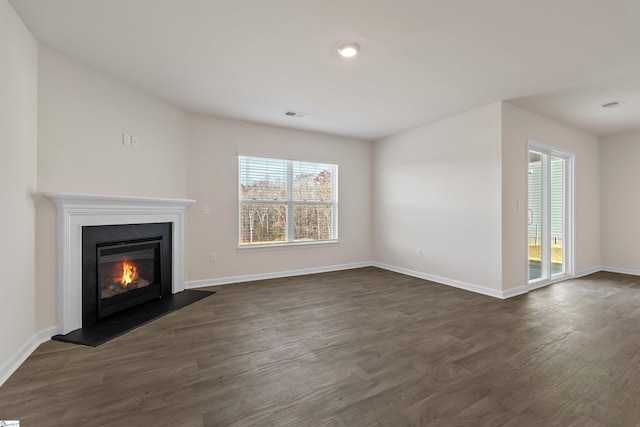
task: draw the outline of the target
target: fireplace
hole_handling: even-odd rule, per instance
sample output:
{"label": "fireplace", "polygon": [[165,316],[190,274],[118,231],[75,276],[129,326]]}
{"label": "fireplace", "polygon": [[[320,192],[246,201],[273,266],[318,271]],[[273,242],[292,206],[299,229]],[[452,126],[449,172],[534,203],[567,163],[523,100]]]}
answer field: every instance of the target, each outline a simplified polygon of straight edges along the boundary
{"label": "fireplace", "polygon": [[[59,333],[51,339],[72,343],[97,346],[138,327],[208,296],[214,292],[197,290],[184,290],[183,273],[184,255],[184,219],[186,206],[195,200],[120,196],[90,195],[67,193],[44,193],[57,206],[58,262],[58,311]],[[135,270],[124,262],[135,262]]]}
{"label": "fireplace", "polygon": [[87,226],[82,227],[82,324],[83,328],[94,324],[110,316],[152,300],[161,298],[172,293],[171,271],[172,267],[172,223],[147,223],[145,224],[134,224]]}
{"label": "fireplace", "polygon": [[162,239],[148,239],[143,241],[108,243],[97,245],[97,276],[98,298],[97,315],[98,319],[138,304],[160,297],[161,273],[161,247]]}
{"label": "fireplace", "polygon": [[[162,254],[164,260],[171,253],[171,262],[162,262],[161,272],[163,284],[169,281],[171,288],[168,292],[173,295],[184,294],[184,224],[185,208],[195,200],[68,193],[44,193],[57,207],[57,240],[58,302],[57,306],[58,322],[58,333],[65,336],[82,329],[86,316],[85,301],[87,293],[84,288],[84,273],[93,269],[93,281],[97,280],[96,263],[91,267],[85,267],[86,260],[82,255],[88,251],[82,247],[86,241],[83,237],[86,231],[101,226],[133,225],[168,223],[171,227],[171,233],[168,240],[163,237]],[[141,237],[119,237],[102,239],[103,243],[126,242],[155,237],[149,235]],[[162,298],[155,300],[165,304],[172,300],[169,296],[164,296],[165,290],[161,290]],[[97,290],[95,290],[93,311],[95,316],[93,321],[97,321]],[[103,325],[118,314],[106,317],[98,324]],[[93,254],[97,258],[97,249],[94,245]],[[126,310],[120,313],[130,312]]]}

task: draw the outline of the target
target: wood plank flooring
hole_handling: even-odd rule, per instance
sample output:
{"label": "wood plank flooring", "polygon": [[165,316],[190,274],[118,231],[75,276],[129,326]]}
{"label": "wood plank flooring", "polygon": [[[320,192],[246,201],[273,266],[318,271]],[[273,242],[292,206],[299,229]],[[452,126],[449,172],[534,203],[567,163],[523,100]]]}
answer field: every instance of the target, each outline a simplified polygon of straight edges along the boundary
{"label": "wood plank flooring", "polygon": [[423,425],[450,426],[640,426],[640,278],[612,273],[597,273],[581,279],[567,281],[504,301],[374,268],[363,269],[215,287],[216,294],[96,348],[51,341],[41,345],[0,389],[0,419],[18,419],[22,426],[414,426]]}

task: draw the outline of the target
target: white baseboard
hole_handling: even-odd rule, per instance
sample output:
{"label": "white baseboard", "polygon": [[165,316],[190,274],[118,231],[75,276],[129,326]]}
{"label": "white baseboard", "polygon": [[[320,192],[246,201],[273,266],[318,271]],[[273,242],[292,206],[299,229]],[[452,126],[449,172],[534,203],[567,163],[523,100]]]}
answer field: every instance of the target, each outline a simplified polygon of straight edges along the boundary
{"label": "white baseboard", "polygon": [[578,271],[574,276],[574,278],[578,278],[602,271],[616,273],[638,276],[640,276],[640,269],[633,269],[620,267],[604,266],[600,265],[593,267],[589,268]]}
{"label": "white baseboard", "polygon": [[574,277],[578,278],[601,271],[608,272],[624,274],[638,276],[640,276],[640,269],[633,269],[620,267],[606,266],[596,266],[576,272]]}
{"label": "white baseboard", "polygon": [[596,266],[590,268],[584,269],[576,272],[574,276],[574,278],[578,278],[582,277],[601,271],[603,271],[604,267],[600,266]]}
{"label": "white baseboard", "polygon": [[527,293],[530,290],[525,286],[520,287],[503,291],[469,283],[412,270],[372,261],[365,261],[367,262],[354,263],[304,269],[273,272],[249,275],[233,276],[211,279],[189,281],[185,282],[185,289],[192,289],[261,280],[296,276],[329,272],[373,266],[402,274],[446,285],[492,297],[502,299],[510,298]]}
{"label": "white baseboard", "polygon": [[373,266],[387,270],[430,281],[450,286],[469,291],[493,297],[502,299],[506,298],[503,291],[469,283],[456,280],[407,269],[386,264],[377,262],[373,262]]}
{"label": "white baseboard", "polygon": [[521,295],[528,293],[530,289],[527,288],[527,286],[521,286],[516,288],[505,290],[507,291],[502,291],[502,299],[506,299]]}
{"label": "white baseboard", "polygon": [[639,276],[640,276],[640,270],[634,269],[606,266],[602,266],[601,269],[603,271],[617,273]]}
{"label": "white baseboard", "polygon": [[52,336],[58,333],[58,326],[54,326],[35,333],[31,336],[19,350],[6,362],[0,367],[0,386],[6,382],[9,378],[21,365],[37,348],[39,345],[51,339]]}
{"label": "white baseboard", "polygon": [[211,286],[216,286],[237,283],[296,276],[329,272],[345,270],[365,267],[369,267],[373,265],[373,261],[364,261],[366,262],[353,263],[336,265],[303,269],[283,271],[248,275],[234,276],[213,279],[197,280],[185,282],[185,289],[192,289]]}

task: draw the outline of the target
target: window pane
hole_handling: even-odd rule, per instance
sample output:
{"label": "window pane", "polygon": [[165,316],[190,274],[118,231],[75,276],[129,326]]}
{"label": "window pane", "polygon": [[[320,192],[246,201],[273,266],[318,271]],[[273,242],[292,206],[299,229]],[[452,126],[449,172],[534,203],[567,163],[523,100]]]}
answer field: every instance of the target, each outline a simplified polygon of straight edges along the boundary
{"label": "window pane", "polygon": [[551,157],[550,160],[550,193],[551,203],[550,207],[551,247],[551,274],[564,273],[564,258],[563,251],[564,229],[564,202],[565,198],[564,189],[564,159]]}
{"label": "window pane", "polygon": [[241,200],[285,200],[287,197],[287,164],[286,160],[265,158],[240,156],[240,196]]}
{"label": "window pane", "polygon": [[298,241],[319,240],[327,240],[331,239],[331,204],[294,204],[295,228],[295,233],[294,240]]}
{"label": "window pane", "polygon": [[332,185],[333,181],[332,172],[334,166],[327,164],[304,162],[293,162],[293,199],[301,201],[307,200],[320,201],[328,201],[332,199]]}
{"label": "window pane", "polygon": [[286,204],[250,203],[245,202],[241,204],[241,244],[258,244],[286,242]]}
{"label": "window pane", "polygon": [[533,151],[529,151],[528,184],[528,260],[529,280],[540,279],[542,274],[541,260],[542,252],[542,183],[541,154]]}

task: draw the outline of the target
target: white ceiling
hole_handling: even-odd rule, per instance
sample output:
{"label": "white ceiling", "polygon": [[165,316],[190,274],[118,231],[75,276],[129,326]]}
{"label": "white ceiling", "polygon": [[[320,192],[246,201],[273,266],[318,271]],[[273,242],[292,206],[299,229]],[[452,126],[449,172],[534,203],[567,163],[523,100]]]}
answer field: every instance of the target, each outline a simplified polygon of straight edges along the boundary
{"label": "white ceiling", "polygon": [[[12,4],[38,41],[106,72],[187,111],[373,140],[499,100],[512,100],[517,105],[601,135],[640,128],[640,1],[636,0],[11,0]],[[349,41],[361,44],[361,55],[350,60],[339,57],[336,47]],[[598,105],[613,100],[624,100],[629,106],[606,111]],[[282,116],[287,109],[311,114],[303,119]]]}

